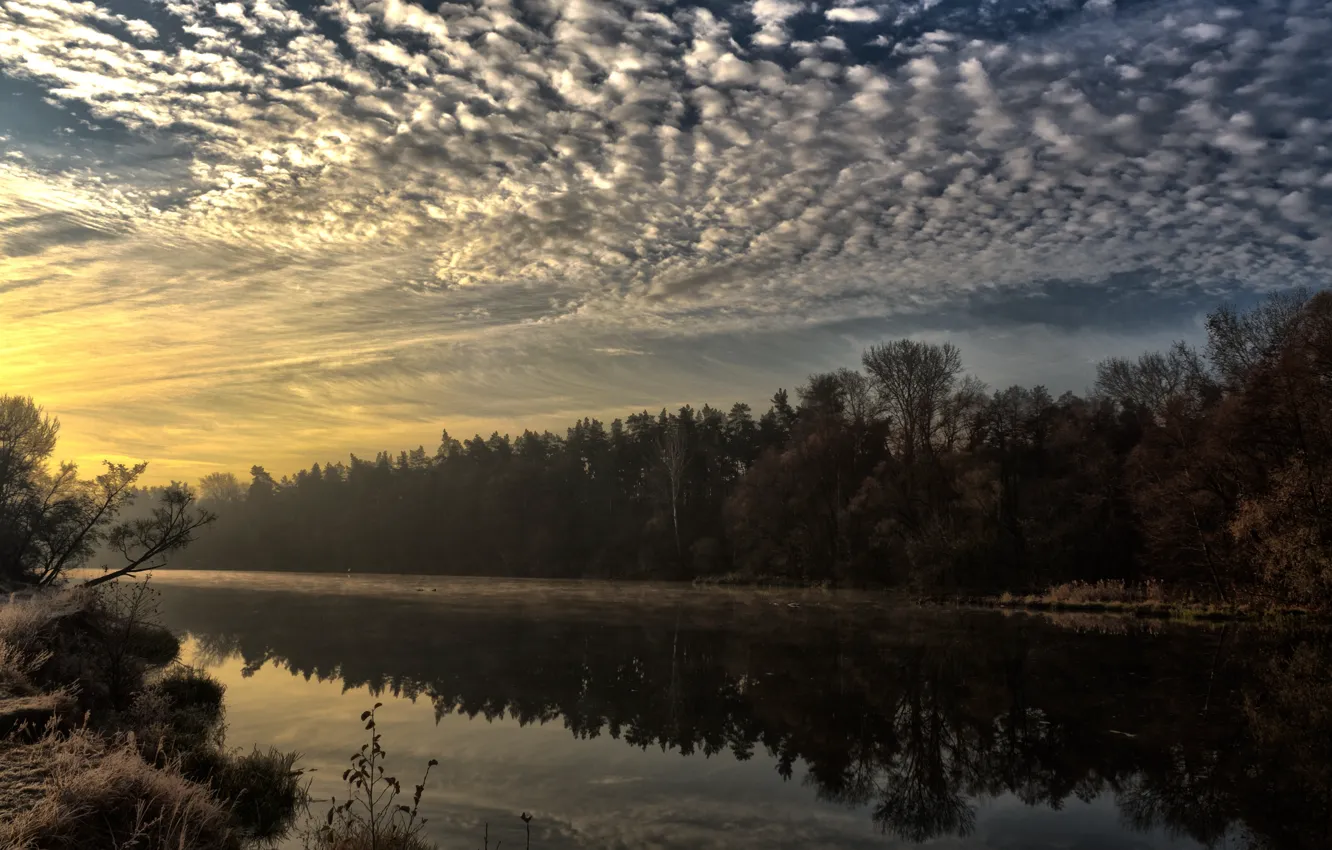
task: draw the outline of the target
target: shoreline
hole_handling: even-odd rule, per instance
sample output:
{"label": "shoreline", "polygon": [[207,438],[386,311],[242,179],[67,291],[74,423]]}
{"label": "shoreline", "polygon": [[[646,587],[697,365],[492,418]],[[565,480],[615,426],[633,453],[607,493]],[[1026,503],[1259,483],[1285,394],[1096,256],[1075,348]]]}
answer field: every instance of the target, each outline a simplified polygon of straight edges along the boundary
{"label": "shoreline", "polygon": [[1081,602],[1056,600],[1038,597],[1006,598],[1002,595],[986,596],[929,597],[919,600],[920,604],[929,606],[1040,613],[1091,613],[1131,619],[1145,619],[1176,622],[1227,623],[1300,623],[1312,625],[1332,622],[1332,614],[1299,608],[1258,608],[1242,604],[1226,605],[1180,602],[1089,601]]}
{"label": "shoreline", "polygon": [[[1332,612],[1294,606],[1271,606],[1242,602],[1226,604],[1187,599],[1171,602],[1169,589],[1154,584],[1146,590],[1109,583],[1059,585],[1044,593],[1015,593],[1010,590],[992,594],[925,592],[915,592],[893,587],[840,585],[828,580],[809,581],[771,575],[749,576],[731,573],[685,579],[584,577],[540,578],[511,576],[369,571],[352,574],[355,578],[482,581],[634,586],[663,585],[681,589],[724,590],[851,592],[878,594],[922,607],[956,607],[983,610],[1025,611],[1043,613],[1090,613],[1142,619],[1184,622],[1245,622],[1332,623]],[[326,577],[343,576],[338,571],[275,571],[238,569],[216,570],[176,567],[157,571],[159,575],[211,573],[243,575]],[[1113,598],[1079,598],[1080,592],[1090,589]]]}

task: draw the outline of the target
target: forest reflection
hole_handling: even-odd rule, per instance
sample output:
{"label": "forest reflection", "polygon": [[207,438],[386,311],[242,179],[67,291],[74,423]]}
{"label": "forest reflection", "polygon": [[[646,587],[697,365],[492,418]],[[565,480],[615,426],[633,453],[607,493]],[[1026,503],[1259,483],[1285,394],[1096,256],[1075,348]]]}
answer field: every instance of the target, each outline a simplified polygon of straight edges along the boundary
{"label": "forest reflection", "polygon": [[1189,837],[1207,846],[1322,849],[1332,845],[1332,648],[1326,632],[1164,626],[1119,620],[1052,621],[1025,615],[929,610],[801,601],[757,594],[701,595],[656,605],[495,604],[445,595],[382,597],[171,586],[163,607],[168,626],[190,632],[213,660],[239,655],[250,672],[274,661],[294,674],[432,703],[436,714],[561,724],[579,739],[608,735],[634,747],[656,747],[695,757],[729,751],[742,760],[765,750],[788,781],[801,774],[821,799],[867,808],[882,831],[912,843],[972,831],[978,801],[1009,794],[1029,805],[1059,809],[1070,801],[1112,796],[1127,828]]}

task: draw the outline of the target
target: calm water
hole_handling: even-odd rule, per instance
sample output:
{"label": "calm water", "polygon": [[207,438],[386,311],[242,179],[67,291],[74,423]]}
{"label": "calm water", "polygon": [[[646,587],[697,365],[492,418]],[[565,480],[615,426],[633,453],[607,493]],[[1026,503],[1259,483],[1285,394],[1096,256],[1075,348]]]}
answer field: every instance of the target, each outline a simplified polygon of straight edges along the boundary
{"label": "calm water", "polygon": [[917,609],[867,595],[697,590],[659,586],[385,577],[163,572],[156,577],[165,623],[190,635],[188,653],[228,685],[228,743],[300,750],[321,794],[335,793],[347,757],[364,739],[357,715],[378,700],[391,770],[413,784],[428,758],[441,759],[425,797],[432,836],[446,850],[479,848],[484,823],[506,848],[524,846],[518,813],[533,812],[533,848],[1062,848],[1329,847],[1332,687],[1327,636],[1246,629],[1170,628],[1104,620],[1060,621],[1022,615]]}

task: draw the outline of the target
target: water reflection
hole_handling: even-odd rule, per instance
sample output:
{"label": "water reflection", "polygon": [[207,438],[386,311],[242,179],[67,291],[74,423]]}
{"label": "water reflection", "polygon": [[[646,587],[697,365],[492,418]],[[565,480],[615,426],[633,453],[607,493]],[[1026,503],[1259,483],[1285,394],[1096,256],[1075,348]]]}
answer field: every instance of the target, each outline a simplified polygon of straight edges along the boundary
{"label": "water reflection", "polygon": [[[745,783],[752,798],[814,808],[825,831],[807,839],[844,846],[893,846],[950,838],[944,846],[1207,847],[1314,848],[1332,847],[1332,668],[1326,635],[1251,629],[1184,629],[1123,623],[1114,630],[983,612],[962,613],[887,607],[856,597],[614,589],[583,586],[452,582],[418,591],[412,580],[264,579],[264,589],[243,588],[234,578],[164,576],[164,614],[170,626],[193,633],[200,656],[214,665],[240,665],[239,676],[278,666],[305,679],[415,700],[433,707],[434,717],[457,739],[487,726],[562,729],[564,744],[529,738],[528,747],[561,747],[562,757],[544,762],[542,752],[507,762],[520,789],[524,771],[558,770],[579,752],[607,763],[627,744],[648,753],[673,753],[671,781],[684,802],[689,784],[724,768],[727,784]],[[716,806],[683,819],[727,839],[716,846],[760,846],[754,823],[740,829]],[[598,786],[606,800],[632,798],[637,790],[612,772]],[[639,846],[654,824],[641,824],[596,846]],[[675,841],[663,826],[650,846],[703,846],[697,841]],[[578,847],[578,824],[568,823],[565,838]],[[662,796],[663,773],[651,793]],[[336,734],[321,726],[306,735]]]}

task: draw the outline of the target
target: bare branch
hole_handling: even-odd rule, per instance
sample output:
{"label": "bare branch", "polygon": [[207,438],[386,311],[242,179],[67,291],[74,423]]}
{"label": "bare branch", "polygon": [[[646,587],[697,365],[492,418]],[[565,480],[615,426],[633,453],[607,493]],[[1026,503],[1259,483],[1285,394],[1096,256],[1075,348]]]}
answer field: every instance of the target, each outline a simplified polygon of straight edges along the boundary
{"label": "bare branch", "polygon": [[123,523],[112,529],[108,537],[109,542],[121,552],[126,563],[84,583],[83,587],[93,587],[125,576],[148,572],[163,565],[168,555],[189,545],[194,539],[195,531],[215,521],[216,516],[208,511],[194,510],[195,496],[185,487],[169,489],[151,518],[134,520]]}

